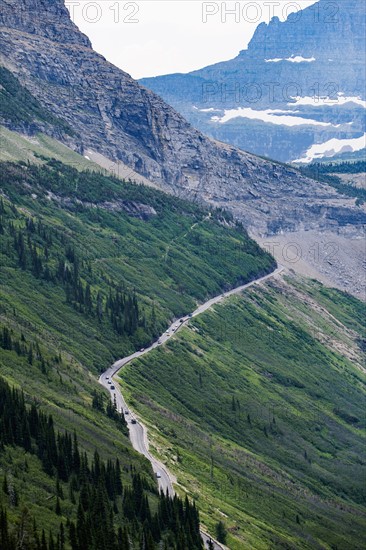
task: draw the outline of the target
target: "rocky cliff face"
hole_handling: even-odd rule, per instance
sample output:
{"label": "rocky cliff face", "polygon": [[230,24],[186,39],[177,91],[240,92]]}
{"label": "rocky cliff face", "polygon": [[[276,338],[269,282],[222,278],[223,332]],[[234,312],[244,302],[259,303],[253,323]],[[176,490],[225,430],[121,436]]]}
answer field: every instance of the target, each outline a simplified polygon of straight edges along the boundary
{"label": "rocky cliff face", "polygon": [[365,70],[364,55],[366,47],[366,14],[364,1],[344,0],[337,2],[321,1],[291,16],[283,23],[275,16],[269,24],[261,23],[257,28],[247,50],[242,50],[235,59],[216,64],[185,75],[171,75],[141,80],[141,83],[152,89],[177,109],[195,126],[209,135],[249,151],[287,162],[314,156],[333,149],[332,139],[344,140],[337,147],[351,150],[355,145],[350,140],[360,138],[365,132]]}
{"label": "rocky cliff face", "polygon": [[92,48],[88,38],[83,34],[79,30],[70,19],[68,11],[63,2],[59,0],[22,0],[19,2],[16,0],[5,0],[1,2],[0,25],[29,34],[39,36],[54,41]]}
{"label": "rocky cliff face", "polygon": [[[365,24],[365,7],[364,2],[355,0],[343,0],[339,2],[332,2],[328,0],[320,0],[316,3],[298,13],[291,13],[286,20],[282,22],[275,16],[268,24],[262,23],[258,26],[247,49],[239,53],[242,58],[248,56],[265,59],[274,54],[279,58],[287,58],[293,55],[300,55],[306,58],[314,57],[318,60],[328,61],[331,57],[339,59],[341,63],[349,65],[349,69],[359,68],[363,60],[362,46],[365,42],[364,28]],[[348,92],[356,91],[364,93],[362,89],[356,87],[361,84],[347,79]]]}
{"label": "rocky cliff face", "polygon": [[[1,42],[2,62],[39,101],[52,114],[67,122],[75,132],[75,137],[65,136],[65,141],[82,152],[88,149],[95,151],[114,161],[119,160],[166,191],[231,209],[253,231],[262,234],[300,228],[319,228],[319,211],[321,224],[326,225],[329,218],[334,225],[333,209],[346,202],[330,188],[300,176],[297,171],[282,165],[266,161],[226,145],[208,139],[196,130],[160,98],[133,80],[130,76],[114,66],[92,50],[89,40],[72,23],[62,0],[1,0]],[[350,220],[356,211],[349,203]]]}

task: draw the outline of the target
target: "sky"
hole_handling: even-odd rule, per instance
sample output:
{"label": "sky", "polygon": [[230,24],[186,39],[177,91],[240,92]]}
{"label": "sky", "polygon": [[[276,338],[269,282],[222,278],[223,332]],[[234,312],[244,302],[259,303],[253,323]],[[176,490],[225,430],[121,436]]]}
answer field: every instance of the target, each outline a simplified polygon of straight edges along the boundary
{"label": "sky", "polygon": [[314,4],[316,0],[299,0],[295,1],[281,0],[230,1],[174,0],[139,0],[131,1],[99,0],[95,2],[86,0],[64,0],[76,25],[90,38],[94,49],[120,68],[137,78],[180,72],[188,72],[221,61],[233,58],[242,50],[246,48],[258,24],[263,21],[268,22],[273,14],[283,20],[290,13]]}

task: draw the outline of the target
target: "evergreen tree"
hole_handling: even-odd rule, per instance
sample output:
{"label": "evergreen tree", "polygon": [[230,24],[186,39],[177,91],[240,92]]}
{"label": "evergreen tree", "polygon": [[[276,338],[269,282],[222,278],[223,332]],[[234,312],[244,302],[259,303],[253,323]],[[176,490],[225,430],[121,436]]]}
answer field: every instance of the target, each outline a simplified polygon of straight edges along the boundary
{"label": "evergreen tree", "polygon": [[227,536],[227,530],[224,523],[221,521],[219,521],[216,525],[216,537],[218,541],[224,544],[226,544]]}

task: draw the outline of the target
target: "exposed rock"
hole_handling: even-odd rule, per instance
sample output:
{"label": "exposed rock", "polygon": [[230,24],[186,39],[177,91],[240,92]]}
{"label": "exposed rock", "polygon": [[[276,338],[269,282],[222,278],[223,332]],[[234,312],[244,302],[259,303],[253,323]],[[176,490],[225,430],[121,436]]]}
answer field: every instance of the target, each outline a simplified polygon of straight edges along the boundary
{"label": "exposed rock", "polygon": [[132,217],[138,218],[143,220],[147,220],[157,215],[157,213],[155,209],[149,205],[144,204],[133,201],[125,200],[120,200],[122,201],[106,202],[98,205],[98,207],[103,208],[110,211],[123,211]]}
{"label": "exposed rock", "polygon": [[[97,203],[86,202],[79,199],[67,197],[62,197],[50,191],[46,191],[46,195],[49,200],[52,200],[68,208],[74,208],[77,204],[89,208],[98,208],[112,212],[126,212],[129,216],[143,220],[148,220],[157,215],[156,211],[152,206],[129,200],[122,200],[108,201]],[[25,182],[23,186],[28,186]]]}
{"label": "exposed rock", "polygon": [[[234,59],[218,63],[187,74],[175,74],[142,79],[140,82],[159,94],[190,121],[196,127],[208,135],[249,151],[287,162],[304,157],[312,145],[326,142],[334,138],[348,140],[362,136],[365,131],[365,109],[362,103],[342,102],[345,97],[366,99],[365,92],[366,11],[364,1],[346,0],[335,2],[322,0],[297,13],[290,14],[286,21],[281,22],[276,16],[267,24],[263,22],[257,28],[246,50],[242,50]],[[249,109],[254,119],[240,117],[238,113],[226,122],[219,122],[226,110]],[[275,13],[286,13],[289,3],[264,3],[261,9],[269,9],[270,4]],[[283,115],[303,118],[301,125],[286,125],[286,121],[280,122]],[[307,98],[304,104],[296,104],[294,96]],[[238,3],[242,10],[246,4]]]}
{"label": "exposed rock", "polygon": [[264,234],[268,231],[268,224],[275,224],[277,232],[303,226],[314,228],[318,226],[317,210],[323,206],[331,209],[344,202],[331,188],[308,179],[288,167],[261,159],[226,145],[208,139],[192,127],[160,98],[134,81],[131,77],[108,62],[92,50],[88,39],[77,30],[61,0],[49,2],[33,0],[2,0],[1,41],[2,61],[50,112],[68,123],[78,135],[73,145],[76,150],[93,149],[113,161],[121,161],[138,173],[159,185],[162,189],[196,200],[201,200],[231,209],[253,231]]}

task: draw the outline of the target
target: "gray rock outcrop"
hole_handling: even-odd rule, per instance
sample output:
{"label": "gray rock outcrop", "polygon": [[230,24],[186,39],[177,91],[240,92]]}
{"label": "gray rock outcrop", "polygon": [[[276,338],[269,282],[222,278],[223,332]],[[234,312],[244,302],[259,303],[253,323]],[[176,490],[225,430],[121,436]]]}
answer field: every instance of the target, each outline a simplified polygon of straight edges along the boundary
{"label": "gray rock outcrop", "polygon": [[[72,22],[62,0],[1,0],[1,61],[39,101],[52,114],[65,121],[76,132],[73,139],[65,135],[65,142],[81,152],[91,149],[114,161],[119,160],[166,191],[194,200],[202,201],[229,209],[253,232],[262,234],[331,225],[337,225],[337,208],[347,208],[349,221],[359,227],[366,219],[363,213],[353,207],[353,201],[347,201],[329,187],[302,176],[295,170],[287,166],[265,160],[205,137],[159,97],[133,80],[130,76],[107,61],[92,49],[89,41]],[[342,213],[341,224],[346,217]]]}

